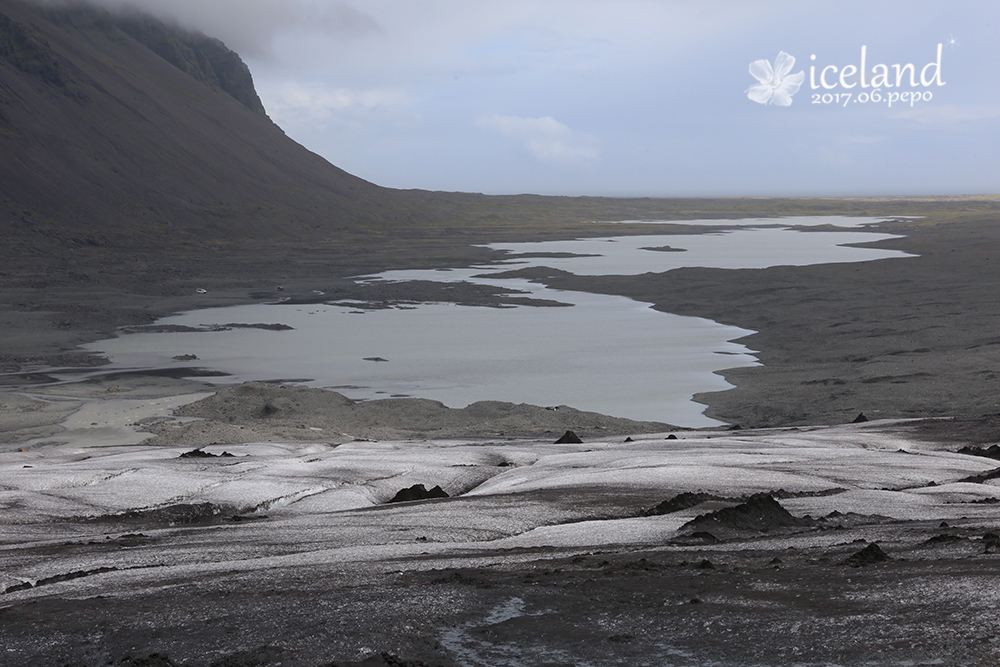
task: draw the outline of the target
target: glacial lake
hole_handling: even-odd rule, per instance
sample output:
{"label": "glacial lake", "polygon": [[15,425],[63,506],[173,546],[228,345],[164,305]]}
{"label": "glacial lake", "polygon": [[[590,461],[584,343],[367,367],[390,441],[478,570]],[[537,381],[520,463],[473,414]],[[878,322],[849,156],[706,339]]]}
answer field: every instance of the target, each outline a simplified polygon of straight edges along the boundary
{"label": "glacial lake", "polygon": [[[265,304],[198,310],[159,320],[158,324],[197,327],[234,323],[282,323],[294,329],[275,331],[248,328],[214,331],[128,334],[84,346],[108,356],[116,368],[127,369],[196,366],[229,374],[209,380],[222,385],[252,380],[293,380],[298,384],[335,389],[355,400],[407,396],[435,399],[455,408],[484,399],[570,407],[624,417],[700,428],[720,424],[702,414],[705,406],[691,401],[694,394],[732,388],[717,371],[758,364],[752,352],[737,340],[754,332],[701,319],[658,312],[646,304],[623,297],[554,290],[524,280],[489,278],[489,274],[542,265],[581,275],[636,275],[688,266],[741,268],[869,261],[909,256],[902,252],[845,245],[871,242],[894,237],[855,229],[882,219],[812,217],[732,221],[683,221],[693,226],[692,234],[649,235],[490,245],[509,253],[507,261],[470,268],[388,272],[358,280],[469,282],[525,291],[525,296],[573,304],[569,307],[522,306],[497,308],[435,303],[364,311],[349,303],[302,305]],[[741,225],[724,231],[699,234],[698,225]],[[802,231],[790,228],[833,224],[843,231]],[[570,253],[584,256],[520,257],[524,254]],[[198,361],[178,362],[174,356],[197,355]]]}

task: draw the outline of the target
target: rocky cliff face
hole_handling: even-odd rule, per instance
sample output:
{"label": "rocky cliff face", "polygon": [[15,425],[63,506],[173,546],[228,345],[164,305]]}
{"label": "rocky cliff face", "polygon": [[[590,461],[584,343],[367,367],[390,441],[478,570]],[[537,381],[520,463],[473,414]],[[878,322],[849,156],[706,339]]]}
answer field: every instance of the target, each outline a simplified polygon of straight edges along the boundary
{"label": "rocky cliff face", "polygon": [[118,14],[79,5],[59,8],[50,8],[44,12],[45,17],[54,24],[80,31],[99,30],[113,36],[117,30],[132,38],[180,70],[193,78],[228,94],[253,112],[263,115],[265,110],[256,92],[250,71],[240,57],[219,40],[175,26],[168,25],[157,19],[134,11]]}
{"label": "rocky cliff face", "polygon": [[[164,23],[152,17],[133,11],[117,14],[83,5],[42,8],[39,14],[52,24],[77,32],[98,31],[111,38],[127,35],[191,77],[228,94],[253,112],[264,115],[265,110],[256,92],[250,70],[238,55],[219,40]],[[29,25],[19,23],[0,13],[0,59],[50,85],[64,89],[72,89],[73,76],[67,73],[67,62],[58,56],[54,48]]]}
{"label": "rocky cliff face", "polygon": [[136,14],[117,18],[115,22],[117,27],[182,71],[196,79],[225,92],[255,113],[265,115],[265,110],[255,89],[250,71],[238,54],[231,50],[219,40],[194,33],[188,33],[169,27],[158,21],[141,15]]}

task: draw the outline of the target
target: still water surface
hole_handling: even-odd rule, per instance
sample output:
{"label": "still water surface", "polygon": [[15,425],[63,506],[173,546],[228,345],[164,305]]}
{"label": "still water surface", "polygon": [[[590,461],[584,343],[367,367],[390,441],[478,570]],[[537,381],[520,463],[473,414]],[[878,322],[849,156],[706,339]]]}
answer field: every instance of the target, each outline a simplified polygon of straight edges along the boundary
{"label": "still water surface", "polygon": [[[421,304],[415,308],[359,311],[350,304],[286,305],[263,304],[195,311],[164,319],[159,323],[194,326],[230,323],[284,323],[295,328],[290,331],[239,329],[229,331],[131,334],[87,346],[106,353],[117,366],[139,368],[178,366],[175,355],[196,354],[200,366],[229,373],[220,383],[294,378],[307,385],[332,388],[356,399],[415,396],[438,400],[457,408],[482,399],[569,406],[624,417],[695,427],[719,424],[701,414],[705,406],[691,401],[693,394],[731,388],[716,371],[757,364],[752,352],[736,340],[753,332],[701,319],[656,312],[647,304],[622,297],[552,290],[523,280],[489,278],[487,274],[543,265],[581,275],[636,275],[687,266],[741,268],[865,261],[908,256],[901,252],[844,246],[892,237],[861,231],[813,232],[771,227],[755,227],[708,234],[659,235],[491,245],[510,254],[508,262],[465,269],[388,272],[365,280],[401,280],[467,281],[523,290],[533,297],[568,303],[573,307],[474,307],[440,303]],[[784,225],[830,224],[831,218],[782,219]],[[575,253],[578,257],[518,257],[525,253]],[[876,220],[836,219],[838,226],[855,226]],[[698,224],[718,225],[720,221],[694,221]]]}

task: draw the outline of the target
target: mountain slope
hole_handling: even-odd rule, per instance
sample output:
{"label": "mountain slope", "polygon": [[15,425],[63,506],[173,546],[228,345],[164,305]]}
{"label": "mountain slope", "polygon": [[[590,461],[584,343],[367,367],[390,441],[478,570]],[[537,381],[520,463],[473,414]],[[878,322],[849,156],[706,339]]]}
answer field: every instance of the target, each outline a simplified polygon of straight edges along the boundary
{"label": "mountain slope", "polygon": [[148,17],[115,15],[87,7],[38,8],[13,0],[0,0],[0,240],[8,250],[39,251],[66,244],[109,245],[170,243],[182,238],[198,241],[241,238],[290,238],[321,226],[331,230],[398,218],[397,194],[346,173],[289,139],[264,113],[245,64],[218,41],[170,27]]}

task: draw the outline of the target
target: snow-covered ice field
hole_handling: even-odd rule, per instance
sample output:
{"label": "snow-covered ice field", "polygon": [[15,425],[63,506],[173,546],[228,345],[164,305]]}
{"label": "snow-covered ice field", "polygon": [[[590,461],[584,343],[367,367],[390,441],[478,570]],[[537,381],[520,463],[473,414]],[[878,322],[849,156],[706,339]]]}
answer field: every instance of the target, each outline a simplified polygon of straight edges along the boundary
{"label": "snow-covered ice field", "polygon": [[[664,516],[641,516],[644,510],[681,492],[705,492],[735,500],[760,492],[785,492],[781,504],[794,515],[824,516],[834,511],[904,520],[997,520],[1000,484],[958,481],[996,468],[995,460],[942,451],[944,445],[917,441],[907,434],[906,422],[871,422],[859,425],[735,432],[682,432],[676,440],[657,434],[565,445],[535,440],[454,440],[384,442],[247,444],[207,447],[204,451],[233,457],[179,458],[186,448],[131,445],[104,447],[58,447],[0,454],[0,556],[5,564],[0,590],[69,573],[102,569],[129,570],[132,578],[145,567],[154,580],[163,568],[213,571],[221,567],[249,570],[323,562],[382,561],[424,553],[460,555],[475,551],[541,547],[582,549],[608,545],[655,545],[667,543],[684,523],[707,509],[703,505]],[[398,491],[416,484],[442,487],[451,498],[387,505]],[[143,535],[121,550],[55,549],[59,545],[117,540],[139,530]],[[169,515],[175,506],[203,506],[197,517]],[[95,587],[99,579],[123,575],[106,571],[93,577]],[[37,559],[39,549],[52,551],[52,558]]]}

